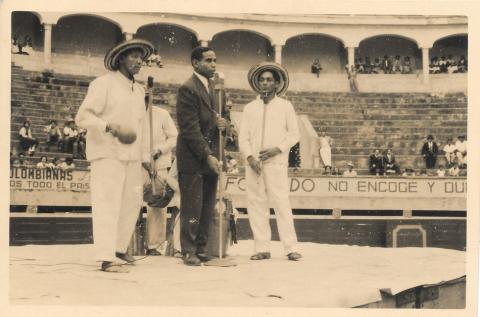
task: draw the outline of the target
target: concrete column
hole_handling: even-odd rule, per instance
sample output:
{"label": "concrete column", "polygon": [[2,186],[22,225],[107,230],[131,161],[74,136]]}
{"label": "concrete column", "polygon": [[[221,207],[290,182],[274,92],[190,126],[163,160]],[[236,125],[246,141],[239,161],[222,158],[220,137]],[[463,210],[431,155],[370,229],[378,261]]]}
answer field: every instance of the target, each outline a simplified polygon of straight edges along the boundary
{"label": "concrete column", "polygon": [[422,56],[423,74],[423,82],[424,84],[428,84],[429,82],[429,48],[422,48]]}
{"label": "concrete column", "polygon": [[209,45],[209,41],[207,40],[200,40],[199,43],[201,47],[208,47]]}
{"label": "concrete column", "polygon": [[52,24],[44,24],[44,60],[45,64],[51,64],[52,41]]}
{"label": "concrete column", "polygon": [[348,53],[348,63],[349,69],[353,64],[354,66],[355,56],[355,47],[347,47]]}
{"label": "concrete column", "polygon": [[124,36],[125,40],[129,40],[133,39],[133,33],[125,32],[124,31]]}
{"label": "concrete column", "polygon": [[276,63],[281,64],[282,64],[282,53],[283,45],[274,45],[274,59]]}

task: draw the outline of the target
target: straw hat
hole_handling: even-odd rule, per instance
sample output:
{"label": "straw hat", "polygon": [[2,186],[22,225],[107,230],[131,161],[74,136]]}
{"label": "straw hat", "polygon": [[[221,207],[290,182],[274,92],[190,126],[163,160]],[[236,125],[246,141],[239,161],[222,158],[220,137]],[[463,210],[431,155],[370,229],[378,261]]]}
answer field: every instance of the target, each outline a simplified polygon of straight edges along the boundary
{"label": "straw hat", "polygon": [[118,60],[121,54],[128,50],[133,49],[139,49],[142,51],[143,59],[147,58],[151,55],[154,50],[153,45],[149,42],[145,40],[137,39],[131,39],[133,40],[124,41],[110,49],[106,54],[104,60],[104,66],[109,70],[113,71],[118,70]]}
{"label": "straw hat", "polygon": [[281,65],[277,63],[271,62],[263,62],[256,65],[251,68],[248,73],[248,80],[250,85],[252,89],[258,93],[261,93],[259,82],[258,84],[259,75],[265,71],[270,71],[274,72],[278,74],[280,78],[280,83],[277,90],[277,95],[281,96],[286,93],[289,85],[289,78],[288,71]]}

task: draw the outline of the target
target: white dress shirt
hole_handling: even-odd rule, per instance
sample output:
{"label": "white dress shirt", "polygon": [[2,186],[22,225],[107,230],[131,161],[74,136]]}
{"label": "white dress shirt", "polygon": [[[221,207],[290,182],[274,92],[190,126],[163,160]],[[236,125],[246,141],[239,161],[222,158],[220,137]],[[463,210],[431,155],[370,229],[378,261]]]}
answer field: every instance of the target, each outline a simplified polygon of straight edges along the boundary
{"label": "white dress shirt", "polygon": [[[87,130],[86,140],[88,145],[86,150],[87,158],[90,161],[101,158],[111,158],[124,161],[132,161],[139,160],[148,161],[148,152],[145,152],[142,143],[146,141],[144,135],[145,129],[146,110],[145,103],[145,92],[142,86],[134,81],[127,78],[118,71],[116,72],[110,72],[98,78],[91,82],[86,96],[76,116],[75,121],[78,126]],[[136,140],[131,144],[123,144],[115,137],[110,133],[105,132],[107,123],[121,125],[119,126],[133,130],[136,134]]]}
{"label": "white dress shirt", "polygon": [[467,151],[467,141],[460,142],[458,139],[455,144],[455,148],[462,153]]}
{"label": "white dress shirt", "polygon": [[446,153],[452,153],[454,152],[456,148],[454,144],[448,144],[444,146],[443,151]]}
{"label": "white dress shirt", "polygon": [[25,138],[32,138],[32,135],[30,127],[27,131],[27,128],[23,127],[22,127],[19,132],[20,135]]}
{"label": "white dress shirt", "polygon": [[[278,147],[281,151],[281,153],[263,162],[265,163],[274,163],[288,165],[289,149],[299,141],[299,132],[296,114],[292,105],[289,101],[276,96],[265,106],[263,100],[259,97],[246,105],[243,111],[239,139],[239,144],[240,150],[247,159],[251,155],[258,160],[260,150]],[[262,128],[264,108],[266,106],[265,132],[264,136],[263,149],[261,148]]]}
{"label": "white dress shirt", "polygon": [[[167,110],[155,106],[152,108],[153,116],[152,120],[153,122],[153,155],[159,151],[162,153],[159,158],[155,162],[155,169],[165,169],[171,166],[171,153],[176,144],[178,132],[174,122]],[[147,146],[146,151],[149,151],[149,145],[150,147],[149,138],[150,134],[149,129],[150,123],[148,115],[147,116],[145,127],[147,129],[146,133],[147,142],[144,142],[144,146]]]}

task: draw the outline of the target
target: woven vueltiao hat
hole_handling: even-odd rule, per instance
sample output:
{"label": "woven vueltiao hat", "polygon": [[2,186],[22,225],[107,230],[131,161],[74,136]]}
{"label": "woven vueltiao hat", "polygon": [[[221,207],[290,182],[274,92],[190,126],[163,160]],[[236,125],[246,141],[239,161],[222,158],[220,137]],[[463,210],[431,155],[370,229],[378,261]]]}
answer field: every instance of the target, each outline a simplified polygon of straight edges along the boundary
{"label": "woven vueltiao hat", "polygon": [[274,72],[278,74],[280,79],[280,83],[277,90],[277,95],[281,96],[285,94],[288,88],[289,84],[289,78],[288,71],[281,65],[277,63],[271,62],[263,62],[252,67],[248,73],[248,80],[250,85],[252,89],[258,93],[261,93],[262,91],[258,82],[259,75],[265,71],[270,71]]}
{"label": "woven vueltiao hat", "polygon": [[109,50],[106,54],[104,60],[104,66],[109,70],[113,71],[118,70],[118,60],[121,54],[128,50],[135,49],[139,49],[142,51],[143,59],[147,58],[153,53],[154,49],[153,45],[149,42],[145,40],[137,39],[132,39],[130,40],[121,42]]}

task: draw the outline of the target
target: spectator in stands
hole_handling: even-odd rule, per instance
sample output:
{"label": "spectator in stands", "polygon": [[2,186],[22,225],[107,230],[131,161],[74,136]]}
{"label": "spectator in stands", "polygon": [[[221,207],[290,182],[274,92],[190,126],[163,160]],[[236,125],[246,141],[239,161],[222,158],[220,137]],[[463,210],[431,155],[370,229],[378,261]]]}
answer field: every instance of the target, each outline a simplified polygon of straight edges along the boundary
{"label": "spectator in stands", "polygon": [[375,58],[374,63],[372,65],[372,71],[370,72],[377,74],[379,74],[382,69],[381,67],[381,63],[379,58]]}
{"label": "spectator in stands", "polygon": [[419,169],[418,176],[423,177],[424,177],[428,176],[427,169],[421,169],[420,171]]}
{"label": "spectator in stands", "polygon": [[17,158],[16,161],[17,166],[15,167],[28,167],[29,165],[27,161],[25,159],[25,154],[23,153],[19,153]]}
{"label": "spectator in stands", "polygon": [[30,124],[31,126],[29,119],[25,120],[22,127],[19,132],[20,142],[20,146],[23,152],[28,150],[28,154],[32,157],[34,153],[38,144],[38,142],[32,135],[31,129]]}
{"label": "spectator in stands", "polygon": [[436,142],[435,143],[434,138],[432,135],[428,135],[427,140],[424,144],[422,148],[421,153],[424,158],[426,164],[426,168],[429,169],[435,168],[437,158],[438,150],[438,146]]}
{"label": "spectator in stands", "polygon": [[365,56],[364,73],[369,74],[371,74],[372,73],[373,65],[371,61],[369,56],[367,56],[366,58]]}
{"label": "spectator in stands", "polygon": [[50,165],[52,169],[56,169],[60,168],[59,165],[60,165],[60,161],[59,158],[55,157],[53,157],[51,162]]}
{"label": "spectator in stands", "polygon": [[225,149],[228,151],[234,152],[238,152],[239,150],[238,137],[238,133],[234,124],[230,124],[230,129],[228,129],[227,134],[225,140]]}
{"label": "spectator in stands", "polygon": [[75,169],[75,165],[73,161],[73,158],[69,157],[67,157],[64,162],[61,163],[57,166],[62,170],[70,170]]}
{"label": "spectator in stands", "polygon": [[441,58],[439,62],[438,61],[439,70],[440,68],[440,73],[446,73],[448,72],[448,68],[447,61],[445,56],[441,56]]}
{"label": "spectator in stands", "polygon": [[385,55],[381,63],[381,68],[385,74],[391,74],[392,72],[392,67],[393,69],[392,63],[388,56],[386,55]]}
{"label": "spectator in stands", "polygon": [[324,167],[325,170],[324,175],[332,172],[331,148],[333,141],[331,137],[327,135],[325,130],[324,129],[321,133],[320,137],[317,138],[318,142],[319,152],[319,156],[321,157]]}
{"label": "spectator in stands", "polygon": [[467,143],[465,139],[465,136],[461,135],[457,137],[459,138],[455,144],[455,150],[457,159],[459,166],[463,166],[467,164]]}
{"label": "spectator in stands", "polygon": [[348,162],[350,163],[347,163],[347,171],[346,169],[343,173],[343,177],[355,177],[357,176],[357,172],[354,170],[354,166],[352,162]]}
{"label": "spectator in stands", "polygon": [[458,164],[456,163],[454,164],[453,164],[451,168],[448,171],[448,175],[451,176],[459,176],[460,172],[460,169]]}
{"label": "spectator in stands", "polygon": [[355,69],[356,73],[360,73],[361,74],[365,73],[365,70],[363,62],[361,57],[359,57],[359,58],[355,60]]}
{"label": "spectator in stands", "polygon": [[375,175],[379,176],[380,175],[384,175],[385,171],[384,170],[384,159],[382,155],[381,154],[379,149],[375,149],[374,153],[370,155],[369,160],[369,171],[371,175]]}
{"label": "spectator in stands", "polygon": [[82,159],[86,159],[86,135],[87,131],[84,129],[79,129],[78,132],[78,136],[77,134],[76,140],[73,144],[73,148],[72,155],[73,153],[73,158]]}
{"label": "spectator in stands", "polygon": [[457,64],[455,60],[454,59],[452,54],[449,54],[447,57],[446,64],[447,62],[447,71],[449,74],[454,73],[456,73],[458,70]]}
{"label": "spectator in stands", "polygon": [[22,165],[19,158],[14,157],[12,158],[11,167],[22,167]]}
{"label": "spectator in stands", "polygon": [[468,65],[467,60],[466,60],[464,55],[463,54],[460,58],[460,59],[457,64],[457,72],[462,73],[463,73],[467,72],[468,68]]}
{"label": "spectator in stands", "polygon": [[294,146],[290,148],[288,162],[290,168],[294,168],[294,170],[297,170],[300,166],[301,162],[300,151],[300,144],[298,141]]}
{"label": "spectator in stands", "polygon": [[18,39],[17,35],[15,35],[12,37],[11,44],[11,53],[14,54],[18,54],[19,50],[18,45]]}
{"label": "spectator in stands", "polygon": [[227,169],[228,173],[238,174],[239,172],[237,159],[236,161],[234,158],[230,157],[231,158],[227,160]]}
{"label": "spectator in stands", "polygon": [[40,169],[50,168],[50,163],[48,163],[48,160],[46,156],[41,156],[40,161],[37,163],[36,167]]}
{"label": "spectator in stands", "polygon": [[452,138],[448,138],[447,143],[444,147],[443,150],[447,163],[447,168],[450,168],[453,163],[455,162],[456,156],[456,151],[455,153],[456,148],[454,144],[453,145],[453,140]]}
{"label": "spectator in stands", "polygon": [[154,49],[154,51],[152,55],[148,58],[146,62],[146,66],[150,66],[148,67],[155,66],[161,68],[163,67],[162,60],[161,56],[158,54],[158,50],[156,49]]}
{"label": "spectator in stands", "polygon": [[21,51],[18,53],[25,55],[30,55],[30,56],[34,55],[33,44],[32,46],[32,41],[31,37],[27,35],[25,38],[19,51]]}
{"label": "spectator in stands", "polygon": [[342,175],[342,174],[338,168],[339,167],[337,167],[333,165],[332,168],[332,170],[331,175],[335,176],[339,176]]}
{"label": "spectator in stands", "polygon": [[394,174],[398,174],[399,172],[399,167],[396,163],[396,160],[392,150],[390,149],[388,149],[384,157],[385,169],[385,173],[388,175]]}
{"label": "spectator in stands", "polygon": [[402,175],[402,176],[407,177],[415,176],[415,172],[413,168],[406,168]]}
{"label": "spectator in stands", "polygon": [[466,165],[465,167],[461,168],[463,167],[460,167],[459,174],[459,176],[464,177],[468,176],[467,175],[467,170]]}
{"label": "spectator in stands", "polygon": [[392,72],[395,73],[401,73],[403,72],[402,63],[399,55],[396,55],[394,60],[392,64]]}
{"label": "spectator in stands", "polygon": [[314,59],[314,60],[311,66],[311,73],[316,74],[317,78],[319,78],[320,73],[322,69],[322,68],[319,62],[319,59]]}
{"label": "spectator in stands", "polygon": [[59,149],[61,149],[63,142],[63,138],[60,129],[57,125],[57,124],[56,120],[51,120],[49,124],[49,125],[46,126],[44,130],[47,134],[46,143],[47,147],[47,151],[50,151],[50,146],[55,145],[57,145]]}
{"label": "spectator in stands", "polygon": [[446,171],[443,165],[439,165],[439,167],[436,173],[438,177],[445,177]]}
{"label": "spectator in stands", "polygon": [[[66,153],[73,153],[74,145],[74,143],[76,143],[78,139],[78,132],[75,127],[75,122],[73,118],[69,118],[67,121],[63,131],[64,139],[64,147],[63,151]],[[78,143],[76,146],[78,147]]]}
{"label": "spectator in stands", "polygon": [[349,82],[350,87],[350,91],[355,93],[358,92],[358,85],[356,77],[357,75],[354,65],[351,65],[349,68],[349,65],[346,65],[345,67],[347,74],[347,75]]}
{"label": "spectator in stands", "polygon": [[437,74],[441,72],[440,69],[438,58],[438,57],[435,56],[431,59],[430,68],[429,72],[433,74]]}
{"label": "spectator in stands", "polygon": [[411,65],[410,57],[405,55],[402,67],[402,73],[405,74],[409,74],[413,72],[412,63]]}

